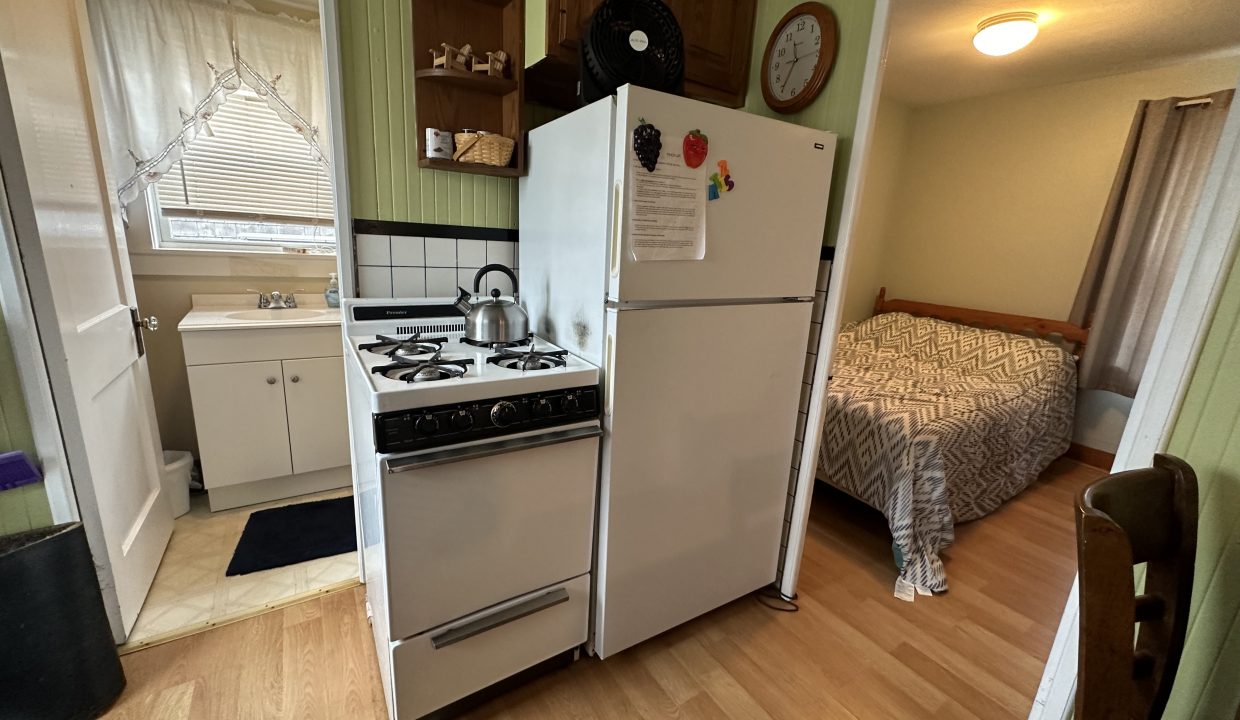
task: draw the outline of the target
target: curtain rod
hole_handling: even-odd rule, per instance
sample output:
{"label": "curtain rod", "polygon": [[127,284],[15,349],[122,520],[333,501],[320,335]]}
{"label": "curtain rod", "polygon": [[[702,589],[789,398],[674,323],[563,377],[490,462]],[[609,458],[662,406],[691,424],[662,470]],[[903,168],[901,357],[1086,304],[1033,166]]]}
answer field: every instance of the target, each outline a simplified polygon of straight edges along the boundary
{"label": "curtain rod", "polygon": [[1176,108],[1199,105],[1207,105],[1212,103],[1213,101],[1211,97],[1201,97],[1181,101],[1176,104]]}

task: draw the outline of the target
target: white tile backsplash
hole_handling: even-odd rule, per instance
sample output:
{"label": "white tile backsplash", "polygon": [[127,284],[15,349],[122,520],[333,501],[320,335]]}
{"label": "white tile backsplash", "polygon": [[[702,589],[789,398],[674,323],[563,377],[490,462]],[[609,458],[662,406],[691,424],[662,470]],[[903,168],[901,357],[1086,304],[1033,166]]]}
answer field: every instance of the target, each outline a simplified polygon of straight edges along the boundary
{"label": "white tile backsplash", "polygon": [[392,270],[390,266],[382,267],[358,266],[358,295],[363,298],[376,298],[393,297],[392,278]]}
{"label": "white tile backsplash", "polygon": [[356,238],[356,256],[358,265],[373,266],[388,266],[392,264],[390,235],[381,235],[358,234]]}
{"label": "white tile backsplash", "polygon": [[409,298],[426,297],[426,275],[427,269],[423,267],[392,267],[392,274],[393,296],[400,298]]}
{"label": "white tile backsplash", "polygon": [[500,241],[486,241],[486,260],[487,264],[498,263],[511,267],[515,267],[516,253],[515,243]]}
{"label": "white tile backsplash", "polygon": [[[475,276],[479,269],[478,267],[464,267],[458,268],[457,275],[457,285],[460,287],[472,292],[474,287],[474,282]],[[486,293],[485,277],[480,288],[481,292]]]}
{"label": "white tile backsplash", "polygon": [[427,237],[425,241],[425,259],[427,267],[457,268],[457,241],[452,238],[441,238]]}
{"label": "white tile backsplash", "polygon": [[411,237],[393,236],[391,246],[391,262],[392,266],[413,267],[425,267],[425,239],[420,237]]}
{"label": "white tile backsplash", "polygon": [[[479,268],[496,262],[516,270],[517,242],[450,238],[357,234],[356,239],[358,266],[358,292],[361,297],[456,297],[458,285],[472,291],[474,276]],[[505,295],[513,294],[512,282],[504,274],[496,272],[487,274],[480,289],[485,293],[496,287]]]}
{"label": "white tile backsplash", "polygon": [[457,266],[480,268],[487,263],[487,242],[482,240],[468,239],[458,239],[457,244]]}
{"label": "white tile backsplash", "polygon": [[488,291],[493,288],[498,288],[502,295],[509,296],[513,294],[512,280],[506,274],[499,272],[492,272],[487,275],[485,280]]}
{"label": "white tile backsplash", "polygon": [[455,297],[457,293],[457,270],[453,268],[443,268],[427,267],[426,271],[426,297]]}

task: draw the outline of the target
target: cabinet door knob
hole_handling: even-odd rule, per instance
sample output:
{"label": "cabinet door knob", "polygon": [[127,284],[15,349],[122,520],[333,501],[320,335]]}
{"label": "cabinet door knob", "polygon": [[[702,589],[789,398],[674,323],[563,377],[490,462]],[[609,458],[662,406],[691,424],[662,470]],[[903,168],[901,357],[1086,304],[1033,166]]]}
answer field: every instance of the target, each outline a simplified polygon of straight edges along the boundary
{"label": "cabinet door knob", "polygon": [[272,385],[276,384],[277,380],[275,377],[268,377],[266,380],[267,384]]}
{"label": "cabinet door knob", "polygon": [[297,383],[300,381],[300,377],[298,375],[294,375],[290,378],[292,383]]}

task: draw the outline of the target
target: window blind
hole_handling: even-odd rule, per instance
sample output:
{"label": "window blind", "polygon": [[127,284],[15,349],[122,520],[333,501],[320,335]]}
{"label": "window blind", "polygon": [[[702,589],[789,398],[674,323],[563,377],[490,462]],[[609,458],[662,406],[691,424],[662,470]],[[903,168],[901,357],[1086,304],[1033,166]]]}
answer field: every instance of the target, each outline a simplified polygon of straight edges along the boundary
{"label": "window blind", "polygon": [[243,86],[223,103],[208,123],[210,130],[201,132],[177,164],[157,182],[159,206],[165,215],[268,220],[320,224],[329,223],[332,216],[332,193],[326,167],[313,156],[309,144],[269,108],[264,100],[247,87]]}

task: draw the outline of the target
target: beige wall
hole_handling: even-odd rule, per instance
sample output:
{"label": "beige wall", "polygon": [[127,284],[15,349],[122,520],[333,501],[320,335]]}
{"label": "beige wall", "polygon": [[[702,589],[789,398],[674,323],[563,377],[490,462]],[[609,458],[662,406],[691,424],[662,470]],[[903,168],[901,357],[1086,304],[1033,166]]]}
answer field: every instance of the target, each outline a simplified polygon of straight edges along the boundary
{"label": "beige wall", "polygon": [[884,258],[886,238],[891,231],[897,213],[896,196],[901,170],[901,160],[906,153],[911,109],[891,98],[882,98],[878,106],[865,182],[854,233],[851,239],[848,270],[842,316],[845,323],[861,320],[871,316],[877,291],[887,276]]}
{"label": "beige wall", "polygon": [[[875,200],[888,216],[883,238],[872,251],[881,253],[881,271],[876,279],[898,297],[1061,319],[1069,312],[1138,100],[1180,95],[1194,95],[1235,86],[1240,70],[1240,56],[1190,62],[1146,71],[913,109],[909,115],[898,182],[890,199]],[[868,183],[863,206],[881,189]]]}
{"label": "beige wall", "polygon": [[[147,356],[161,440],[165,449],[188,450],[197,456],[198,448],[182,344],[176,326],[191,309],[191,294],[240,293],[248,288],[288,290],[305,287],[309,294],[321,293],[328,278],[252,277],[195,277],[166,275],[166,276],[135,276],[135,288],[139,305],[144,315],[156,315],[161,321],[161,329],[154,333],[146,333]],[[247,418],[238,418],[239,423],[247,422]]]}

